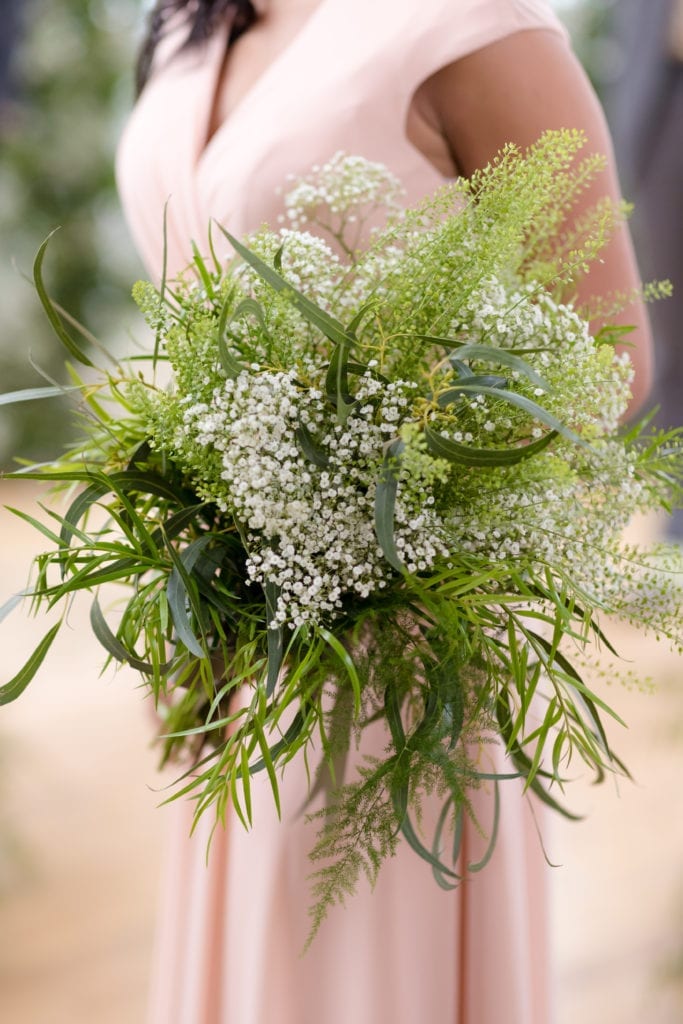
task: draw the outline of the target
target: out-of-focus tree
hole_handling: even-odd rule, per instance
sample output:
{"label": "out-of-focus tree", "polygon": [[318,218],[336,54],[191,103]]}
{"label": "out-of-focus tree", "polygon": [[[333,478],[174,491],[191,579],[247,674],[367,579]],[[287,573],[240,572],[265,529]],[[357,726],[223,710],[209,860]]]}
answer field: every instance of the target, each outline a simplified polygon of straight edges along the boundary
{"label": "out-of-focus tree", "polygon": [[573,46],[599,94],[603,93],[622,72],[624,57],[623,51],[614,35],[613,26],[619,0],[551,0],[552,4],[567,25],[571,35]]}
{"label": "out-of-focus tree", "polygon": [[11,93],[13,84],[12,77],[14,49],[19,29],[20,0],[0,0],[0,14],[2,19],[0,23],[0,119],[2,115],[1,108]]}
{"label": "out-of-focus tree", "polygon": [[[31,286],[24,282],[19,271],[29,273],[37,247],[54,228],[63,226],[48,250],[46,275],[51,293],[66,309],[108,342],[132,322],[129,300],[130,283],[141,272],[119,210],[112,173],[117,134],[133,98],[133,67],[141,4],[135,0],[22,0],[21,32],[12,57],[14,88],[11,101],[2,106],[0,172],[0,391],[40,384],[31,359],[52,375],[64,379],[63,356],[44,319]],[[67,436],[70,416],[58,402],[0,410],[0,462],[6,463],[14,453],[38,458]]]}

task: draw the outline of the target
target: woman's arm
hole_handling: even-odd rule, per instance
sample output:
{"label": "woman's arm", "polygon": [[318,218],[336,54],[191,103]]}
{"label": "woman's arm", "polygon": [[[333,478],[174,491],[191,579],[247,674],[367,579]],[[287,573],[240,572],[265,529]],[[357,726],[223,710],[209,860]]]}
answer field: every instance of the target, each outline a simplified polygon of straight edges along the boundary
{"label": "woman's arm", "polygon": [[[450,170],[467,176],[490,161],[505,143],[512,141],[525,148],[536,141],[545,130],[556,128],[581,128],[589,140],[585,152],[599,152],[608,158],[608,168],[582,196],[572,215],[577,216],[607,194],[618,203],[620,194],[612,146],[603,111],[576,57],[557,34],[542,30],[521,31],[484,48],[438,71],[421,86],[414,100],[408,134],[417,143],[420,134],[420,148],[436,154],[439,168],[445,170],[444,161],[451,161]],[[577,290],[579,300],[616,292],[631,292],[641,285],[629,230],[622,224]],[[629,348],[636,370],[631,413],[645,401],[652,379],[652,341],[648,317],[642,302],[631,303],[617,319],[637,328],[629,338],[634,347]]]}

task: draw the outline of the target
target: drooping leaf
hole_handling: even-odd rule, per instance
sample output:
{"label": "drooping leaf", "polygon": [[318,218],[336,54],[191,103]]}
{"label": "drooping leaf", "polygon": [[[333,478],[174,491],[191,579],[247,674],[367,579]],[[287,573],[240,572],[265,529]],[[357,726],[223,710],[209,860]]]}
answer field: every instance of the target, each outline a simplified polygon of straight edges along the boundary
{"label": "drooping leaf", "polygon": [[398,487],[398,469],[401,454],[405,449],[405,444],[401,439],[397,439],[390,446],[385,456],[376,488],[375,499],[375,531],[378,542],[387,561],[395,570],[403,574],[407,571],[397,548],[395,538],[395,511]]}
{"label": "drooping leaf", "polygon": [[348,334],[341,323],[332,317],[290,284],[281,274],[240,242],[219,224],[220,229],[236,251],[259,275],[267,283],[278,293],[286,293],[295,307],[309,323],[317,328],[335,344],[340,343],[352,344],[354,339]]}
{"label": "drooping leaf", "polygon": [[268,762],[273,763],[282,751],[292,746],[304,730],[306,720],[304,714],[299,710],[282,737],[268,749],[268,760],[265,756],[250,765],[250,771],[252,775],[259,773],[268,767]]}
{"label": "drooping leaf", "polygon": [[428,425],[424,431],[427,447],[431,454],[448,461],[466,466],[493,467],[515,465],[538,454],[551,444],[558,432],[550,431],[543,437],[526,445],[518,445],[507,448],[476,448],[445,437]]}
{"label": "drooping leaf", "polygon": [[506,349],[501,349],[490,346],[473,344],[464,344],[450,354],[449,360],[453,366],[457,362],[460,366],[463,360],[473,360],[494,363],[519,372],[528,380],[536,386],[547,392],[551,390],[550,386],[525,360]]}
{"label": "drooping leaf", "polygon": [[320,635],[332,649],[344,667],[353,689],[355,714],[359,716],[361,705],[361,682],[352,656],[349,652],[334,634],[323,627],[319,627],[318,631]]}
{"label": "drooping leaf", "polygon": [[527,413],[532,417],[573,442],[585,448],[589,447],[586,441],[537,403],[517,392],[500,388],[494,388],[484,385],[465,383],[451,386],[437,397],[438,405],[443,408],[465,396],[485,395],[513,405]]}
{"label": "drooping leaf", "polygon": [[336,409],[338,423],[343,425],[356,404],[350,393],[348,378],[348,365],[352,342],[343,341],[336,344],[332,355],[326,376],[326,392],[328,400]]}
{"label": "drooping leaf", "polygon": [[27,590],[13,595],[0,606],[0,623],[19,606],[21,602],[31,595],[31,591]]}
{"label": "drooping leaf", "polygon": [[202,660],[207,658],[207,651],[202,647],[192,626],[188,606],[192,609],[199,629],[201,630],[201,612],[196,595],[196,584],[191,575],[196,563],[210,539],[206,534],[190,544],[178,555],[171,543],[166,546],[174,565],[167,584],[167,596],[169,609],[177,635],[190,653]]}
{"label": "drooping leaf", "polygon": [[295,435],[304,456],[313,464],[321,468],[326,468],[329,464],[329,457],[325,451],[317,445],[306,425],[300,424],[295,431]]}
{"label": "drooping leaf", "polygon": [[411,848],[424,860],[432,866],[440,875],[449,877],[455,880],[456,882],[460,880],[458,874],[440,861],[421,841],[416,833],[409,816],[405,815],[401,827],[401,831]]}
{"label": "drooping leaf", "polygon": [[[443,831],[450,815],[454,808],[454,797],[449,797],[445,802],[439,817],[435,831],[431,853],[435,861],[441,864],[441,851]],[[440,869],[432,863],[432,872],[438,885],[446,891],[453,891],[461,880],[461,876],[454,872],[456,880],[449,882],[443,875]],[[455,865],[460,850],[462,831],[462,808],[459,814],[454,814],[456,823],[453,861]]]}
{"label": "drooping leaf", "polygon": [[[279,820],[282,815],[279,788],[274,766],[274,753],[269,747],[263,730],[257,718],[252,718],[252,727],[257,738],[259,747],[262,754],[262,758],[261,762],[268,775]],[[256,772],[257,768],[251,768],[252,775]]]}
{"label": "drooping leaf", "polygon": [[27,661],[17,674],[7,683],[0,687],[0,706],[6,705],[17,699],[26,689],[35,676],[42,664],[62,624],[60,619],[48,632],[36,647]]}
{"label": "drooping leaf", "polygon": [[489,863],[496,847],[500,821],[500,801],[499,782],[497,778],[494,783],[494,804],[493,821],[488,839],[487,849],[479,861],[468,864],[468,871],[475,873],[482,871]]}
{"label": "drooping leaf", "polygon": [[17,403],[62,397],[73,392],[80,392],[82,389],[76,386],[52,387],[45,387],[25,389],[17,391],[4,393],[0,395],[0,406],[9,406]]}
{"label": "drooping leaf", "polygon": [[268,659],[266,694],[269,699],[274,692],[282,665],[284,650],[284,634],[282,625],[272,629],[271,622],[275,619],[280,593],[280,588],[272,582],[266,582],[263,587],[266,607]]}
{"label": "drooping leaf", "polygon": [[[80,474],[75,479],[96,479],[93,483],[75,499],[64,517],[61,538],[63,546],[68,547],[74,532],[74,528],[91,506],[111,490],[126,492],[135,492],[151,495],[175,502],[183,506],[197,505],[189,493],[184,492],[163,477],[150,471],[126,470],[106,475],[102,473]],[[55,479],[64,479],[59,474]]]}
{"label": "drooping leaf", "polygon": [[97,597],[91,605],[90,620],[93,632],[100,643],[115,660],[123,664],[127,664],[134,669],[146,675],[153,675],[157,673],[164,675],[171,669],[171,662],[156,667],[152,664],[140,659],[135,653],[128,650],[125,646],[114,634],[107,623]]}
{"label": "drooping leaf", "polygon": [[42,271],[45,254],[50,241],[58,229],[54,229],[40,246],[34,261],[33,274],[37,294],[49,321],[56,335],[72,357],[82,364],[89,366],[94,365],[78,343],[69,333],[64,326],[60,317],[45,287]]}

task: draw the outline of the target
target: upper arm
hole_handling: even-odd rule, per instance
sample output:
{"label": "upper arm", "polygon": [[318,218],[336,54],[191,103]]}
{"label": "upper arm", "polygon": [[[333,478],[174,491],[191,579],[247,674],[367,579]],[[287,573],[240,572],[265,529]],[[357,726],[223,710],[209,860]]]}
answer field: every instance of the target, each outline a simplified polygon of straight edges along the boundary
{"label": "upper arm", "polygon": [[[598,152],[607,157],[607,168],[583,195],[572,216],[578,216],[606,194],[618,203],[620,193],[612,145],[602,108],[577,58],[559,34],[540,29],[518,32],[466,56],[437,71],[422,85],[416,98],[421,115],[442,138],[458,172],[466,176],[489,163],[505,144],[511,141],[526,149],[546,130],[557,128],[580,128],[587,137],[586,153]],[[631,293],[640,287],[640,279],[628,229],[620,225],[603,253],[603,261],[593,265],[586,279],[579,285],[578,301],[593,295],[608,295],[615,292]],[[641,301],[630,304],[619,319],[636,327],[632,355],[636,368],[635,405],[643,399],[651,383],[651,340],[648,317]]]}

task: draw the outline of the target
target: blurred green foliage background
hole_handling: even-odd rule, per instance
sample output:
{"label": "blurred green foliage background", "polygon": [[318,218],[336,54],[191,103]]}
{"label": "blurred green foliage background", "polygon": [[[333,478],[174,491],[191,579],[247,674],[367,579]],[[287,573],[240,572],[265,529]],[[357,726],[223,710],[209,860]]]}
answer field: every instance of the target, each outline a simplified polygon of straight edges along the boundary
{"label": "blurred green foliage background", "polygon": [[[52,376],[64,381],[63,352],[49,330],[32,288],[20,275],[29,274],[37,247],[54,228],[62,227],[50,244],[45,271],[51,293],[68,310],[108,343],[133,320],[129,299],[131,282],[142,273],[121,217],[114,184],[113,161],[118,132],[133,100],[132,64],[141,20],[141,3],[131,0],[21,0],[10,68],[10,91],[0,106],[0,386],[2,392],[40,383],[34,363]],[[0,410],[0,463],[6,464],[14,453],[38,459],[66,440],[71,420],[61,402],[42,402]]]}
{"label": "blurred green foliage background", "polygon": [[[65,379],[62,351],[52,336],[31,287],[20,274],[29,274],[37,247],[55,227],[62,226],[49,248],[45,272],[52,297],[109,345],[136,323],[136,315],[129,298],[131,283],[143,273],[125,228],[116,197],[113,164],[117,137],[133,100],[133,64],[146,4],[138,0],[4,0],[18,12],[18,32],[12,47],[11,92],[0,108],[0,392],[39,385],[37,366],[60,381]],[[0,409],[0,465],[9,466],[14,455],[38,459],[54,453],[68,438],[71,420],[64,402],[52,401]],[[556,7],[569,24],[578,50],[598,84],[610,75],[618,58],[606,37],[612,6],[607,0],[556,0]],[[8,32],[12,22],[3,16],[0,31]]]}

